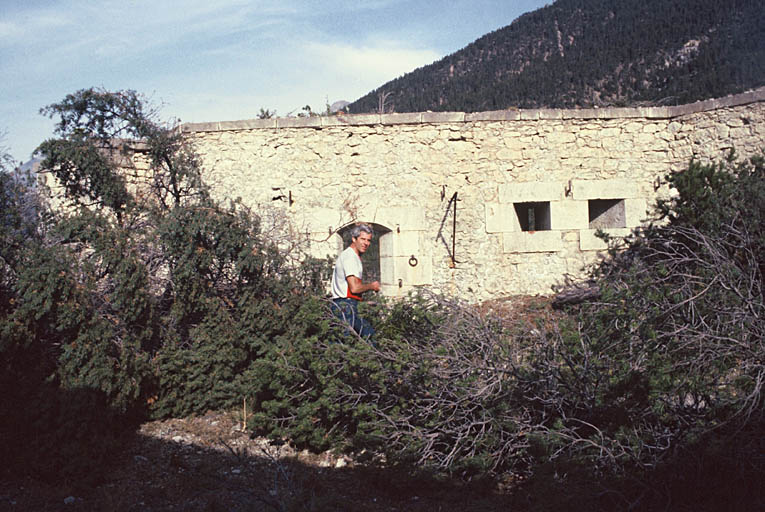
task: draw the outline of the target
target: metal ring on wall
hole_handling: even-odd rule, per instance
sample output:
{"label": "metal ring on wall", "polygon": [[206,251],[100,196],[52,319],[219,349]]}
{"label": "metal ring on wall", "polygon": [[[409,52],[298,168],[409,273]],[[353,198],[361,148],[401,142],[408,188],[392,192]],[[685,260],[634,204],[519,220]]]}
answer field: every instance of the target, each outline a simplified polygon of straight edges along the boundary
{"label": "metal ring on wall", "polygon": [[409,260],[409,265],[413,267],[415,267],[418,263],[418,262],[417,258],[413,255],[412,255]]}

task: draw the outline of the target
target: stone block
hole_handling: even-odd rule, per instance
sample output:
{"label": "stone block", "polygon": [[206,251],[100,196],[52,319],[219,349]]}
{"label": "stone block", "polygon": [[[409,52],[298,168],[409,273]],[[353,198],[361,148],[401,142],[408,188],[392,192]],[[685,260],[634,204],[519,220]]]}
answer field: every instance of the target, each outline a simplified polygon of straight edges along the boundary
{"label": "stone block", "polygon": [[651,119],[666,119],[672,117],[672,110],[668,107],[647,107],[636,109],[639,115],[646,118]]}
{"label": "stone block", "polygon": [[400,280],[402,286],[416,286],[432,284],[433,280],[433,271],[432,258],[425,255],[414,255],[416,259],[416,266],[409,263],[413,261],[410,255],[401,257],[381,256],[380,260],[381,280],[381,285],[397,288]]}
{"label": "stone block", "polygon": [[314,117],[299,117],[277,118],[276,121],[277,128],[298,128],[313,127],[318,128],[322,126],[322,119],[319,115]]}
{"label": "stone block", "polygon": [[632,228],[641,225],[646,219],[648,215],[647,202],[645,198],[630,198],[624,200],[625,209],[626,225],[627,228]]}
{"label": "stone block", "polygon": [[523,109],[519,111],[521,120],[538,120],[540,117],[540,113],[541,109]]}
{"label": "stone block", "polygon": [[556,230],[562,230],[585,229],[588,227],[588,201],[566,200],[561,201],[550,201],[551,219],[551,229]]}
{"label": "stone block", "polygon": [[521,231],[521,229],[513,204],[509,203],[485,203],[485,212],[486,232],[491,233],[514,232]]}
{"label": "stone block", "polygon": [[564,189],[565,185],[561,182],[538,182],[518,182],[499,185],[499,199],[500,203],[534,202],[546,201],[554,201],[563,199]]}
{"label": "stone block", "polygon": [[401,286],[398,285],[398,283],[394,284],[381,284],[381,292],[385,297],[394,298],[401,298],[406,297],[409,292],[416,288],[412,286],[403,285],[403,281]]}
{"label": "stone block", "polygon": [[576,137],[574,133],[563,131],[556,131],[547,135],[543,138],[547,144],[558,145],[570,144],[576,142]]}
{"label": "stone block", "polygon": [[202,132],[210,132],[217,131],[219,123],[217,122],[204,122],[200,123],[185,123],[181,125],[181,131],[185,133]]}
{"label": "stone block", "polygon": [[396,284],[401,280],[403,285],[415,286],[432,284],[433,280],[433,271],[432,258],[425,255],[419,255],[415,254],[416,264],[413,266],[414,260],[410,259],[412,255],[399,257],[394,257],[395,265],[395,270],[394,279]]}
{"label": "stone block", "polygon": [[[607,249],[607,244],[602,240],[594,235],[599,230],[593,229],[580,230],[580,250],[584,251],[603,250]],[[631,229],[625,228],[610,228],[601,230],[612,236],[617,237],[623,237],[629,235]]]}
{"label": "stone block", "polygon": [[460,122],[464,122],[465,118],[465,113],[461,112],[422,112],[422,122],[427,123],[437,123]]}
{"label": "stone block", "polygon": [[423,208],[414,206],[401,206],[399,207],[379,207],[374,214],[372,222],[382,225],[394,231],[399,227],[401,231],[421,231],[426,229],[425,214]]}
{"label": "stone block", "polygon": [[272,118],[273,119],[254,119],[238,121],[228,121],[219,123],[218,130],[222,131],[227,130],[238,130],[261,129],[276,128],[277,124],[276,119]]}
{"label": "stone block", "polygon": [[399,113],[385,114],[380,116],[380,120],[382,124],[386,125],[403,124],[417,124],[421,123],[422,118],[422,114],[418,112],[414,113]]}
{"label": "stone block", "polygon": [[633,181],[620,179],[612,179],[608,180],[572,180],[572,197],[577,200],[600,199],[618,199],[635,198],[638,194],[638,190],[637,183]]}
{"label": "stone block", "polygon": [[562,235],[562,239],[567,246],[570,243],[578,243],[579,239],[579,234],[577,230],[567,230],[569,231],[564,231]]}
{"label": "stone block", "polygon": [[506,253],[525,253],[548,252],[556,252],[563,249],[563,243],[560,231],[537,231],[535,232],[525,232],[503,233],[503,251]]}
{"label": "stone block", "polygon": [[347,121],[346,116],[342,115],[336,115],[332,116],[321,116],[321,123],[322,127],[336,127],[349,125]]}
{"label": "stone block", "polygon": [[400,233],[394,230],[380,237],[380,252],[381,256],[400,257],[409,257],[420,252],[420,240],[421,232],[417,231],[401,231]]}
{"label": "stone block", "polygon": [[343,220],[343,214],[340,209],[322,208],[310,208],[299,212],[299,216],[296,220],[298,225],[298,229],[302,230],[306,230],[312,233],[322,233],[324,237],[328,236],[329,232],[339,229]]}
{"label": "stone block", "polygon": [[520,119],[520,112],[516,109],[509,109],[507,110],[491,111],[471,113],[465,113],[465,121],[469,122],[472,121],[514,121]]}
{"label": "stone block", "polygon": [[599,109],[595,108],[587,108],[583,109],[577,109],[569,111],[575,114],[573,118],[585,120],[590,119],[599,119]]}
{"label": "stone block", "polygon": [[607,108],[598,108],[597,110],[598,118],[603,119],[619,119],[637,117],[637,114],[633,108],[605,107]]}
{"label": "stone block", "polygon": [[495,156],[497,161],[509,161],[519,157],[522,155],[521,151],[523,147],[523,143],[518,143],[515,149],[505,148],[498,150]]}
{"label": "stone block", "polygon": [[554,120],[563,119],[564,111],[561,109],[540,109],[538,112],[539,116],[538,118],[542,120]]}
{"label": "stone block", "polygon": [[351,126],[362,126],[375,125],[380,124],[380,116],[377,114],[356,114],[352,115],[335,116],[340,120],[345,124]]}

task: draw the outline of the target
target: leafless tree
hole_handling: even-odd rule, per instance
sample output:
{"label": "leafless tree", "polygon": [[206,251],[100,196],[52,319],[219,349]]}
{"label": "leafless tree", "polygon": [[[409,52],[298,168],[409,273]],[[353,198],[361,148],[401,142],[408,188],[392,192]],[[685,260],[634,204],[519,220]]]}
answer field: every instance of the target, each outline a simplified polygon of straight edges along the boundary
{"label": "leafless tree", "polygon": [[388,99],[392,93],[390,92],[381,91],[378,95],[378,106],[377,113],[381,114],[392,113],[394,110],[394,105],[388,104]]}

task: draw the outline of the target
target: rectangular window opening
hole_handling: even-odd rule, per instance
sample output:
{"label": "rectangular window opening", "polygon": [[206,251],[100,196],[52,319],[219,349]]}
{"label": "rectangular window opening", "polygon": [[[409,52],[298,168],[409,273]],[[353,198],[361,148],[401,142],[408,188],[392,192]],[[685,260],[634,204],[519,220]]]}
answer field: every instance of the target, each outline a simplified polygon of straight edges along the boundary
{"label": "rectangular window opening", "polygon": [[514,203],[515,211],[522,231],[543,231],[551,229],[550,202],[525,202],[523,203]]}
{"label": "rectangular window opening", "polygon": [[592,229],[618,228],[622,228],[626,227],[626,217],[624,199],[594,199],[588,201],[589,221],[589,228]]}

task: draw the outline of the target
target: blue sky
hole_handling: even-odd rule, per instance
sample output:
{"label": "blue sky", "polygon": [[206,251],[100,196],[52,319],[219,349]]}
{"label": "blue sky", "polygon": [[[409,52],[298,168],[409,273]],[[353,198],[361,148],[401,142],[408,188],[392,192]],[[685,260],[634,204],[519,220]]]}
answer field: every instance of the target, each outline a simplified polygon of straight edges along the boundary
{"label": "blue sky", "polygon": [[307,104],[317,111],[338,100],[352,101],[392,79],[453,53],[485,34],[509,24],[520,15],[548,4],[553,0],[201,0],[0,0],[0,146],[18,160],[28,160],[36,145],[52,135],[53,122],[39,114],[40,107],[59,101],[67,94],[83,88],[102,87],[109,90],[132,89],[146,95],[154,104],[161,106],[161,118],[193,122],[251,119],[264,107],[282,116],[298,112]]}

